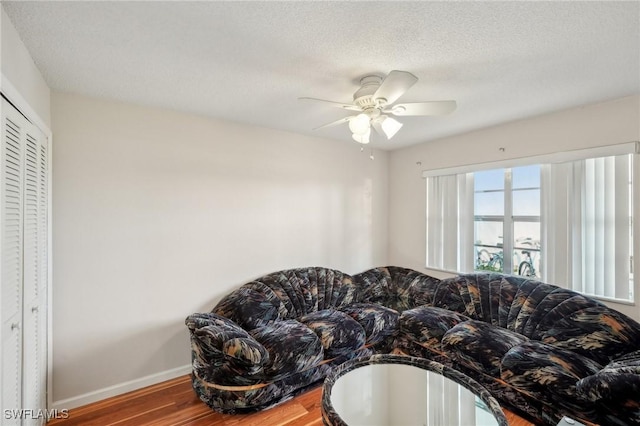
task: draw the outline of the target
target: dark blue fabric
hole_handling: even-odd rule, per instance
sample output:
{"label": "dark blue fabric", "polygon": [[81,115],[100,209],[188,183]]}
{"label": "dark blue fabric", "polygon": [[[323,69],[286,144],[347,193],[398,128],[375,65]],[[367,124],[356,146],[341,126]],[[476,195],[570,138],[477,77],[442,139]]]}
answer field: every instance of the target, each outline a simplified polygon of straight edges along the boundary
{"label": "dark blue fabric", "polygon": [[576,392],[576,384],[580,378],[596,373],[602,367],[596,362],[571,351],[562,349],[536,341],[527,341],[510,349],[502,359],[500,377],[511,385],[543,401],[552,401],[557,410],[561,408],[567,412],[581,413],[582,417],[593,419],[597,417],[592,405],[586,403]]}
{"label": "dark blue fabric", "polygon": [[[640,425],[640,350],[622,356],[613,361],[600,370],[579,380],[576,385],[578,394],[595,409],[600,423],[605,424],[619,425],[628,424]],[[628,417],[620,417],[622,412]]]}
{"label": "dark blue fabric", "polygon": [[434,360],[469,376],[487,388],[504,406],[537,423],[554,424],[564,415],[582,420],[611,425],[640,424],[640,324],[597,301],[569,290],[527,278],[493,273],[463,274],[450,279],[440,280],[407,268],[389,266],[370,269],[354,276],[332,269],[319,267],[299,268],[275,272],[248,282],[221,300],[211,313],[195,313],[186,319],[191,338],[194,388],[202,400],[214,409],[224,412],[245,412],[266,408],[283,401],[323,379],[332,366],[364,354],[395,352]]}
{"label": "dark blue fabric", "polygon": [[360,324],[363,328],[366,334],[366,344],[371,345],[377,345],[385,343],[391,343],[393,338],[397,335],[399,320],[399,313],[392,309],[377,304],[367,303],[357,303],[341,308],[341,311],[348,315]]}
{"label": "dark blue fabric", "polygon": [[458,324],[445,333],[442,339],[441,346],[455,361],[498,378],[500,373],[502,358],[511,348],[529,340],[524,336],[492,324],[475,320],[469,320]]}
{"label": "dark blue fabric", "polygon": [[300,322],[313,331],[318,337],[323,347],[326,358],[331,359],[352,353],[363,347],[366,339],[365,331],[361,325],[347,314],[339,311],[327,309],[308,314],[300,318]]}
{"label": "dark blue fabric", "polygon": [[286,320],[255,329],[250,332],[253,338],[261,344],[269,354],[269,358],[263,367],[263,381],[277,380],[286,376],[317,366],[324,358],[322,343],[313,331],[296,320]]}
{"label": "dark blue fabric", "polygon": [[417,342],[437,349],[441,349],[441,341],[446,332],[458,324],[469,320],[469,317],[462,314],[441,308],[429,306],[421,306],[416,308],[404,311],[400,318],[400,330],[403,335],[409,336]]}
{"label": "dark blue fabric", "polygon": [[280,301],[269,293],[262,293],[249,287],[244,286],[239,289],[229,294],[220,302],[214,308],[213,313],[226,317],[245,329],[248,330],[270,324],[279,319],[279,313]]}

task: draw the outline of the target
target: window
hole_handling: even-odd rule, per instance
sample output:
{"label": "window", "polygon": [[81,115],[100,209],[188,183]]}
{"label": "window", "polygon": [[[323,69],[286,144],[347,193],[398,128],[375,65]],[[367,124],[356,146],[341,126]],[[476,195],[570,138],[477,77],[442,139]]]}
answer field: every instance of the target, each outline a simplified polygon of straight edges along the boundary
{"label": "window", "polygon": [[[633,219],[633,155],[621,155],[580,160],[559,166],[567,175],[569,183],[567,192],[570,203],[566,223],[559,223],[557,228],[563,230],[566,226],[570,244],[568,252],[571,256],[569,281],[573,283],[573,288],[587,294],[616,299],[633,300]],[[555,240],[551,237],[550,244]]]}
{"label": "window", "polygon": [[536,277],[540,278],[540,165],[518,167],[483,171],[474,173],[474,228],[475,270],[484,270]]}
{"label": "window", "polygon": [[519,164],[498,164],[493,168],[483,164],[483,170],[474,170],[470,167],[425,172],[427,183],[427,267],[465,272],[486,270],[533,277],[597,297],[634,301],[634,247],[633,228],[634,204],[634,163],[636,143],[557,154],[518,161]]}

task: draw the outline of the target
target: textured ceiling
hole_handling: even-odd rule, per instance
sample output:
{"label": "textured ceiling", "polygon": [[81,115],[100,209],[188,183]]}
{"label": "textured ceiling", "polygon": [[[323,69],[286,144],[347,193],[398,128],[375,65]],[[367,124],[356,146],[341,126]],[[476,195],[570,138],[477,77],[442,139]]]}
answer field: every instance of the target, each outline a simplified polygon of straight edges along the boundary
{"label": "textured ceiling", "polygon": [[296,100],[301,95],[349,103],[361,77],[371,73],[385,74],[394,69],[410,71],[421,79],[398,102],[456,99],[459,109],[445,117],[400,117],[405,125],[391,142],[375,136],[372,143],[376,148],[393,149],[518,119],[586,104],[640,93],[640,2],[319,2],[1,2],[51,89],[168,108],[299,133],[352,142],[346,125],[317,130],[313,128],[348,115],[339,108]]}

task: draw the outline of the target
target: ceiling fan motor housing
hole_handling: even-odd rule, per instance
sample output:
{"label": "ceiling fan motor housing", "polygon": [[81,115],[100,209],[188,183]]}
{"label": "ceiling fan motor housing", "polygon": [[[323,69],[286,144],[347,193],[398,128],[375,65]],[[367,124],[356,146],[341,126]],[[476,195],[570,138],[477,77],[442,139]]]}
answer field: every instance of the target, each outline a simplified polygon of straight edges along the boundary
{"label": "ceiling fan motor housing", "polygon": [[362,109],[364,113],[368,115],[371,118],[375,118],[380,115],[383,104],[381,104],[379,99],[374,99],[373,95],[376,93],[382,82],[382,77],[375,75],[364,76],[360,81],[361,87],[353,94],[354,103]]}
{"label": "ceiling fan motor housing", "polygon": [[373,96],[376,92],[380,86],[382,82],[382,78],[376,75],[364,76],[360,81],[361,87],[354,93],[353,98],[356,104],[364,109],[366,107],[375,107],[376,105]]}

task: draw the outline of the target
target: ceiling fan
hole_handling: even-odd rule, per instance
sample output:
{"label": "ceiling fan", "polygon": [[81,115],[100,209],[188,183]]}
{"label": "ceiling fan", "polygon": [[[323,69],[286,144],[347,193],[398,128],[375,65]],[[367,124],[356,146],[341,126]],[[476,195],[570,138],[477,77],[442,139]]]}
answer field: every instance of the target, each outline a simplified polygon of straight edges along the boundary
{"label": "ceiling fan", "polygon": [[392,70],[384,79],[377,75],[370,75],[363,77],[360,81],[360,87],[353,95],[353,104],[349,104],[308,97],[301,97],[300,100],[308,100],[326,103],[346,110],[359,112],[359,114],[349,116],[315,128],[315,130],[348,122],[353,139],[359,143],[366,144],[370,142],[371,128],[379,134],[383,134],[390,140],[404,125],[389,115],[400,116],[420,116],[443,115],[453,112],[456,108],[456,101],[452,100],[394,104],[404,93],[418,81],[417,76],[405,71]]}

